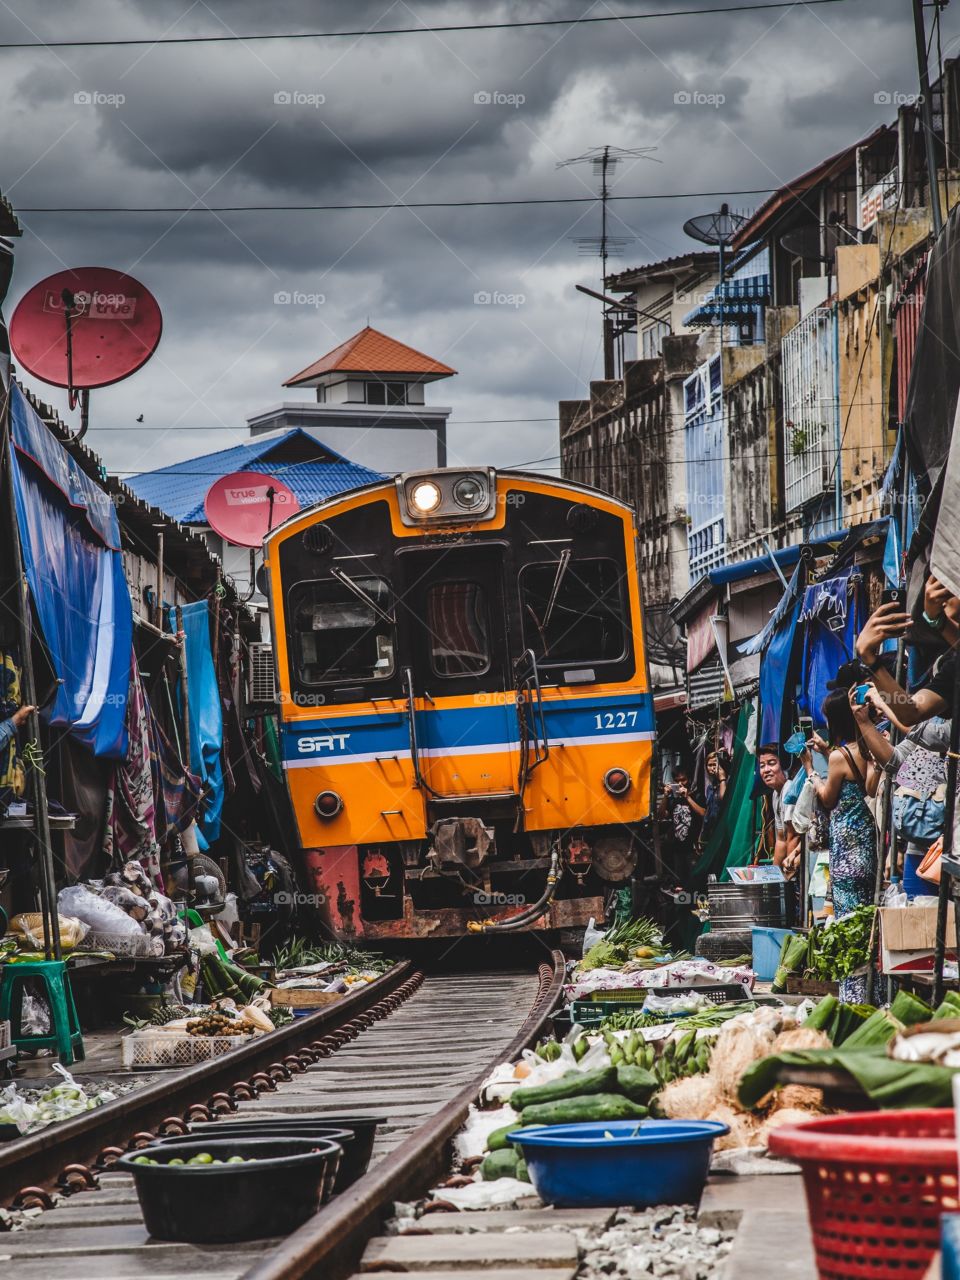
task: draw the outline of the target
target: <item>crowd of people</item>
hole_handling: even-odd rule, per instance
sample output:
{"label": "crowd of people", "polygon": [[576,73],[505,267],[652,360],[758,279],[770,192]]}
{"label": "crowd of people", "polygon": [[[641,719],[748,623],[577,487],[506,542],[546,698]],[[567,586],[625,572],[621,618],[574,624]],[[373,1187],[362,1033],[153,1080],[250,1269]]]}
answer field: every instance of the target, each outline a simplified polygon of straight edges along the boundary
{"label": "crowd of people", "polygon": [[[955,682],[960,678],[956,647],[960,641],[960,599],[930,576],[914,615],[906,612],[901,592],[888,592],[858,633],[854,651],[836,674],[814,718],[802,718],[784,742],[763,743],[756,750],[757,798],[762,794],[766,818],[754,861],[773,863],[791,880],[803,870],[804,886],[797,900],[802,921],[810,897],[819,898],[821,911],[841,916],[876,899],[878,882],[898,881],[909,896],[936,892],[945,812],[946,770]],[[659,809],[677,881],[690,885],[695,864],[722,812],[731,766],[727,751],[707,744],[699,789],[692,785],[690,767],[679,765],[662,792]]]}

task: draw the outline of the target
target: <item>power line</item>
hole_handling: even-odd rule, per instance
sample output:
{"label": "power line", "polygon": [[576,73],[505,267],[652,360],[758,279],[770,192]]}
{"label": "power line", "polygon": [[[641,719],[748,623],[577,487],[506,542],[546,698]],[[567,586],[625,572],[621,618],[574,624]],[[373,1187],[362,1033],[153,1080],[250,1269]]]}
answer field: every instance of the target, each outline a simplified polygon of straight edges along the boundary
{"label": "power line", "polygon": [[659,12],[481,23],[445,24],[441,25],[302,32],[277,32],[242,34],[231,33],[211,35],[52,40],[46,41],[0,42],[0,50],[133,47],[158,47],[179,45],[226,44],[246,44],[255,42],[315,40],[432,34],[468,33],[503,30],[586,26],[727,13],[737,15],[750,12],[813,7],[818,5],[846,3],[846,0],[769,0],[769,2],[749,5],[719,5],[696,9],[667,10]]}
{"label": "power line", "polygon": [[[595,204],[599,198],[595,196],[570,196],[572,197],[461,200],[451,201],[400,201],[345,204],[262,205],[220,205],[196,204],[183,206],[18,206],[16,212],[20,214],[82,214],[86,213],[109,214],[175,214],[208,213],[213,214],[259,212],[281,213],[296,212],[378,211],[397,209],[467,208],[482,207]],[[643,201],[732,196],[767,195],[776,190],[790,190],[789,185],[784,188],[769,187],[720,191],[693,191],[649,194],[609,195],[607,201]]]}

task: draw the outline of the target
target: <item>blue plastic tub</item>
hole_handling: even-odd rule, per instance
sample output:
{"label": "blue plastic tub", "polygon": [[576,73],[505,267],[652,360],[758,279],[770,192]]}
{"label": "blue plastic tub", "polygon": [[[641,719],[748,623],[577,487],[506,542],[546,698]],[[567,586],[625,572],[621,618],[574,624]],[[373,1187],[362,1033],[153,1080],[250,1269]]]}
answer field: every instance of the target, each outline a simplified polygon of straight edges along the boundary
{"label": "blue plastic tub", "polygon": [[516,1130],[508,1135],[509,1141],[520,1148],[535,1190],[544,1202],[559,1207],[649,1207],[665,1204],[698,1204],[707,1177],[714,1140],[729,1131],[727,1125],[714,1121],[643,1120],[581,1123]]}
{"label": "blue plastic tub", "polygon": [[778,965],[781,947],[784,938],[794,935],[795,929],[755,926],[752,929],[752,967],[756,975],[757,980],[766,982],[774,979]]}

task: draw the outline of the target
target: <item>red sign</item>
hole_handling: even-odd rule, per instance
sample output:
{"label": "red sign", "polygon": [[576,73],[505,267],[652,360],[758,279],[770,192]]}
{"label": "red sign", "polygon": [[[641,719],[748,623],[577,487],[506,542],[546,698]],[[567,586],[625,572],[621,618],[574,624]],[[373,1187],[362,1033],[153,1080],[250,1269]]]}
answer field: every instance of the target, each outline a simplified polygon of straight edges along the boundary
{"label": "red sign", "polygon": [[259,547],[267,533],[301,510],[295,494],[282,482],[273,477],[257,472],[245,471],[230,474],[219,479],[211,485],[205,497],[204,506],[207,519],[213,530],[231,544],[249,547]]}

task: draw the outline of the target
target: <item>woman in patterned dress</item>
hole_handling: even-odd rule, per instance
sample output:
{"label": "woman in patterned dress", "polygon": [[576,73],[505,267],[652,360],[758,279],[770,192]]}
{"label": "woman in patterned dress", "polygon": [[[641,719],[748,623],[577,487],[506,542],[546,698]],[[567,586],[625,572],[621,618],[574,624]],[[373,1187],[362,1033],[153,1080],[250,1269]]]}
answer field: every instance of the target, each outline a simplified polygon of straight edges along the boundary
{"label": "woman in patterned dress", "polygon": [[[829,872],[835,916],[839,918],[859,906],[873,904],[878,854],[878,835],[875,820],[866,802],[867,798],[876,794],[881,774],[867,753],[853,715],[847,689],[833,689],[825,699],[821,710],[828,726],[829,745],[815,733],[801,759],[821,805],[829,814]],[[847,1002],[861,1002],[866,996],[866,977],[847,978],[841,982],[840,999]],[[810,746],[828,756],[827,778],[819,777],[814,767]]]}

